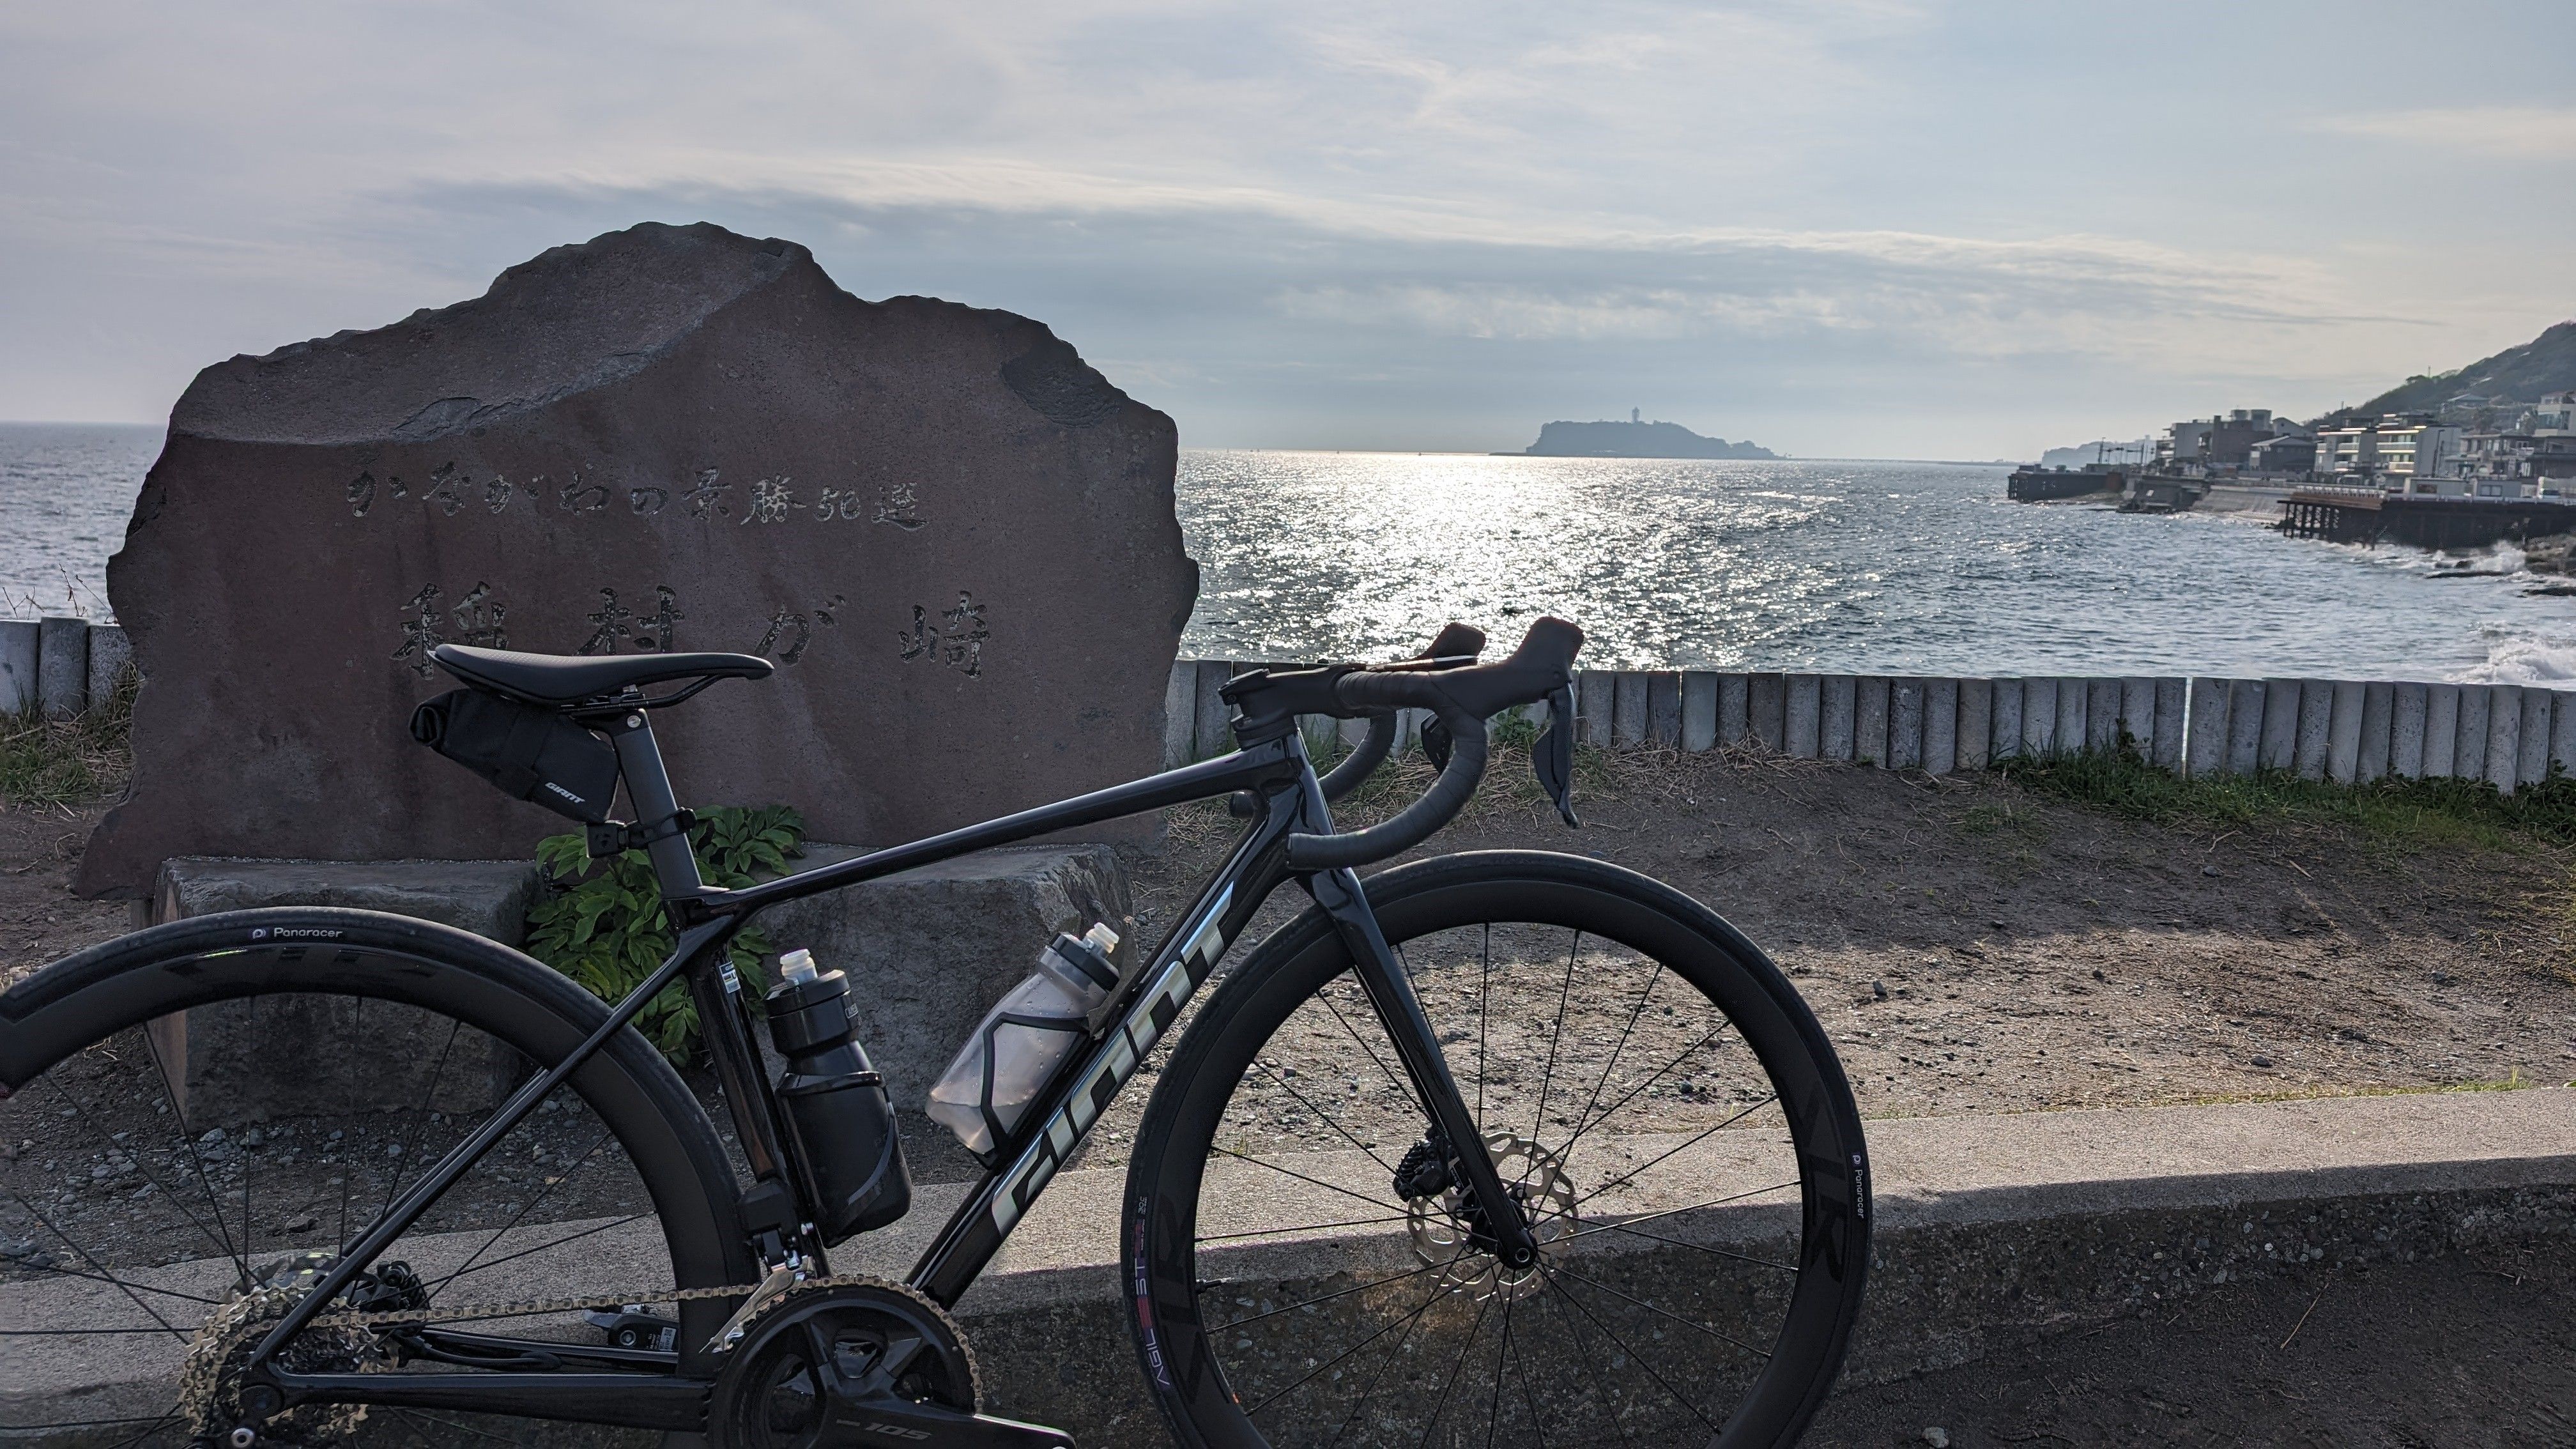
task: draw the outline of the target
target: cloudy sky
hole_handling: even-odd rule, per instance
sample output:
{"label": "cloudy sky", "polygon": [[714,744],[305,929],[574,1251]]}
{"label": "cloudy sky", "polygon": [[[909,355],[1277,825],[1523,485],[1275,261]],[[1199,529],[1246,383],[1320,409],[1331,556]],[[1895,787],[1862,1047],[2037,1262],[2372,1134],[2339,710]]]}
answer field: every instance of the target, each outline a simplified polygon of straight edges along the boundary
{"label": "cloudy sky", "polygon": [[203,363],[462,299],[538,249],[641,220],[706,221],[803,242],[856,294],[928,293],[1040,317],[1200,446],[1518,448],[1546,418],[1647,415],[1809,456],[1999,457],[2248,404],[2306,414],[2516,343],[2576,310],[2576,104],[2565,100],[2566,13],[2560,4],[1800,3],[734,3],[84,3],[0,6],[0,418],[156,420]]}

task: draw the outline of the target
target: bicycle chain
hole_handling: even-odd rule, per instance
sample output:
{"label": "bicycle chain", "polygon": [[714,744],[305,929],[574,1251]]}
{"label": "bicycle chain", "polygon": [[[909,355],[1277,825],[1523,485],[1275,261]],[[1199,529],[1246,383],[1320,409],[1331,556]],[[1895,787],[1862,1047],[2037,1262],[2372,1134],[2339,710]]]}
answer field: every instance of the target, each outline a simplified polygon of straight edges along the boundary
{"label": "bicycle chain", "polygon": [[[206,1433],[218,1408],[225,1370],[249,1339],[264,1335],[299,1297],[291,1289],[262,1288],[211,1314],[191,1339],[181,1377],[178,1407],[198,1433]],[[325,1312],[312,1319],[305,1330],[370,1328],[600,1311],[617,1312],[629,1306],[752,1297],[766,1285],[753,1284],[669,1290],[601,1297],[536,1299],[494,1304],[399,1310]],[[869,1287],[892,1291],[915,1301],[945,1324],[967,1358],[971,1400],[980,1403],[980,1365],[956,1321],[931,1298],[908,1285],[867,1274],[843,1273],[796,1279],[743,1320],[744,1328],[809,1292],[844,1287]],[[346,1432],[366,1413],[362,1405],[343,1423],[332,1421],[307,1426],[323,1433]],[[371,1358],[361,1368],[376,1367]]]}

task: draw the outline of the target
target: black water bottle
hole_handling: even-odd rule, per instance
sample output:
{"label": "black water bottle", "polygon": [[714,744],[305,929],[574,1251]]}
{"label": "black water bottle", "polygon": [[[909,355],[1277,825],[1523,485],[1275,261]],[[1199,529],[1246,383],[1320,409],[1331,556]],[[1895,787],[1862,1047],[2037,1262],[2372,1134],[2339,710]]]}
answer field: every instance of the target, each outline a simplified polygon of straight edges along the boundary
{"label": "black water bottle", "polygon": [[780,958],[782,982],[765,997],[773,1044],[787,1066],[776,1087],[802,1164],[807,1194],[819,1218],[816,1224],[827,1244],[898,1220],[909,1208],[912,1186],[884,1083],[855,1039],[846,1004],[847,980],[841,971],[819,974],[808,951],[799,949]]}

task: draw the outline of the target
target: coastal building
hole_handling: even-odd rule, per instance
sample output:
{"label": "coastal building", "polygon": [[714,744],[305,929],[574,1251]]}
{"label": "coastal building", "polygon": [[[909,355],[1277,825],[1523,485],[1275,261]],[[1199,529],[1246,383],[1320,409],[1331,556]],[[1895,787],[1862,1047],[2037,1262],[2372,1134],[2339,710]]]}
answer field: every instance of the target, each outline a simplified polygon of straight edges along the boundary
{"label": "coastal building", "polygon": [[2315,470],[2318,445],[2316,437],[2295,433],[2286,433],[2255,443],[2249,451],[2249,461],[2246,471],[2263,475],[2304,476]]}
{"label": "coastal building", "polygon": [[2278,438],[2307,435],[2307,429],[2287,419],[2275,418],[2270,409],[2237,409],[2205,419],[2190,419],[2172,424],[2156,448],[2155,471],[2203,477],[2257,470],[2254,448]]}
{"label": "coastal building", "polygon": [[2553,496],[2576,491],[2576,392],[2545,393],[2536,404],[2516,409],[2510,425],[2465,432],[2453,470],[2467,495],[2494,498]]}
{"label": "coastal building", "polygon": [[2460,454],[2463,429],[2432,422],[2412,420],[2380,425],[2375,438],[2381,484],[2388,490],[2419,494],[2463,493],[2457,470],[2450,462]]}
{"label": "coastal building", "polygon": [[2378,469],[2378,431],[2376,423],[2357,423],[2318,431],[2314,440],[2313,470],[2319,477],[2331,480],[2353,482],[2375,480]]}

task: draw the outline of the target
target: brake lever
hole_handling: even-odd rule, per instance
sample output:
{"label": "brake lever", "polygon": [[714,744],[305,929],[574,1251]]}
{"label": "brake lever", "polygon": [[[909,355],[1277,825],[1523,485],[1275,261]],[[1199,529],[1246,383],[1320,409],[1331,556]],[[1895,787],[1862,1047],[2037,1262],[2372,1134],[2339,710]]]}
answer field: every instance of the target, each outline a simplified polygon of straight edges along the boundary
{"label": "brake lever", "polygon": [[1452,751],[1453,740],[1447,726],[1435,715],[1424,720],[1419,731],[1419,741],[1424,753],[1436,772],[1446,770]]}
{"label": "brake lever", "polygon": [[1534,774],[1570,828],[1581,824],[1572,806],[1574,707],[1571,685],[1557,687],[1548,697],[1549,724],[1531,748]]}

